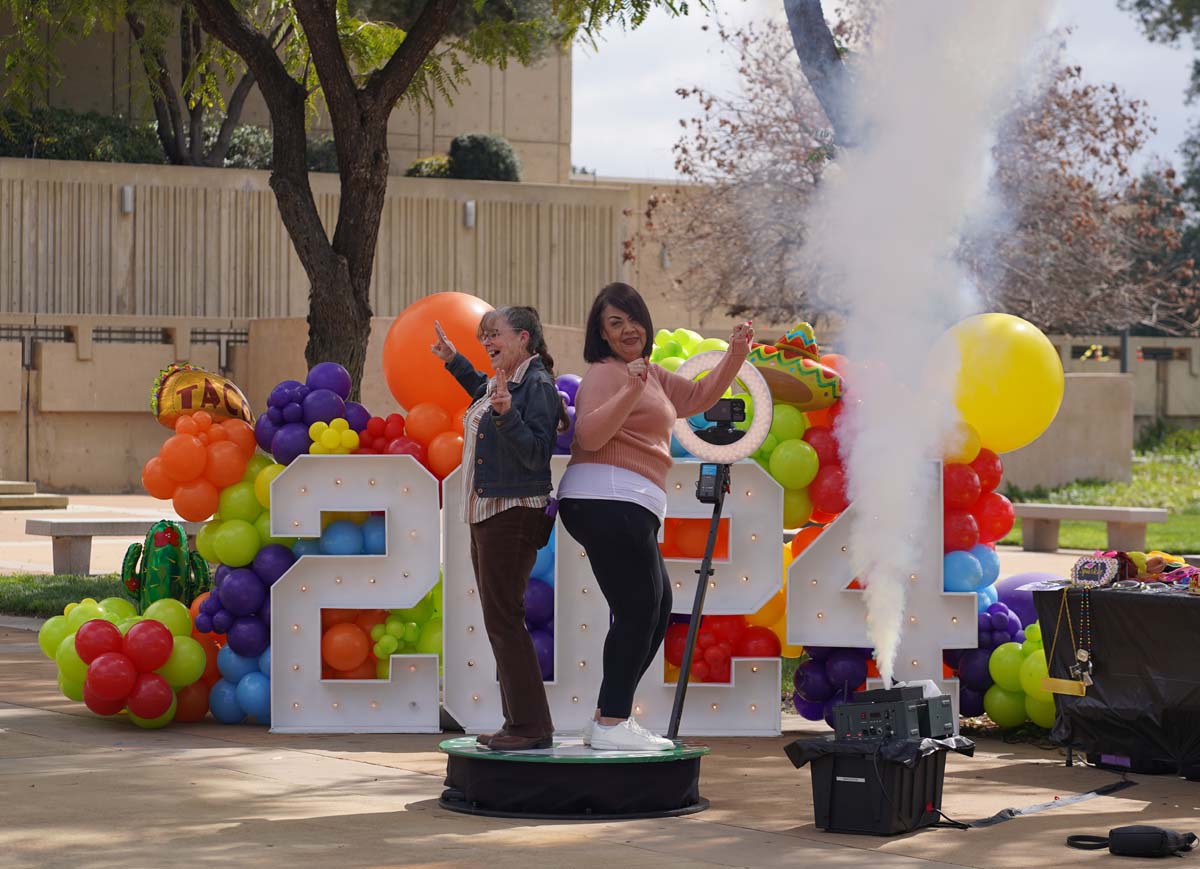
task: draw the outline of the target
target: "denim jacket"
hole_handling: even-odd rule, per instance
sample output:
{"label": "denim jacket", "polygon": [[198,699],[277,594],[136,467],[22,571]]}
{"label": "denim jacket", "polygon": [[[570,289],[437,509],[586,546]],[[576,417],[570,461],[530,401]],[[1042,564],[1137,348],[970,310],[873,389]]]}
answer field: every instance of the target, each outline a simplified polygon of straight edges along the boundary
{"label": "denim jacket", "polygon": [[[530,360],[522,382],[508,384],[512,399],[510,408],[505,414],[487,413],[481,418],[475,448],[476,459],[473,482],[476,493],[483,497],[524,497],[548,494],[551,489],[550,459],[556,438],[561,400],[556,385],[538,356]],[[488,377],[475,369],[466,357],[459,353],[445,366],[474,401],[483,397],[487,389]]]}

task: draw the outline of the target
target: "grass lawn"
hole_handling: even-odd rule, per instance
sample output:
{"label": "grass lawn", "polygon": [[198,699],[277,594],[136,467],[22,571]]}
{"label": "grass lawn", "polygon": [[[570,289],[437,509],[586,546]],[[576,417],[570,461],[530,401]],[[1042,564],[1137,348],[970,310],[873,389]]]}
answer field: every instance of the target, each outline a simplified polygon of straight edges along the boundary
{"label": "grass lawn", "polygon": [[0,575],[0,614],[46,618],[61,614],[66,604],[90,597],[100,600],[112,596],[121,596],[123,587],[118,575],[87,577],[67,575],[38,575],[18,574],[14,575]]}
{"label": "grass lawn", "polygon": [[[1200,514],[1190,513],[1169,515],[1167,523],[1147,525],[1147,550],[1159,550],[1175,555],[1182,555],[1200,553]],[[1059,546],[1064,549],[1103,550],[1107,548],[1106,524],[1102,522],[1064,521],[1060,525]],[[1022,545],[1021,523],[1018,519],[1009,535],[1002,540],[1002,544]]]}

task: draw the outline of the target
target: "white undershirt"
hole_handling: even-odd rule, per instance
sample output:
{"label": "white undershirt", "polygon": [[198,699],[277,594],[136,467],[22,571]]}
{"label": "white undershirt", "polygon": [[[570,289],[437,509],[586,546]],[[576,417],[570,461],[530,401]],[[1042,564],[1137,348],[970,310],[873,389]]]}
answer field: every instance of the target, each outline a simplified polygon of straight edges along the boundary
{"label": "white undershirt", "polygon": [[663,521],[666,513],[666,493],[651,480],[631,470],[614,465],[589,462],[582,462],[569,465],[558,485],[556,497],[561,500],[566,498],[611,500],[632,502],[646,509]]}

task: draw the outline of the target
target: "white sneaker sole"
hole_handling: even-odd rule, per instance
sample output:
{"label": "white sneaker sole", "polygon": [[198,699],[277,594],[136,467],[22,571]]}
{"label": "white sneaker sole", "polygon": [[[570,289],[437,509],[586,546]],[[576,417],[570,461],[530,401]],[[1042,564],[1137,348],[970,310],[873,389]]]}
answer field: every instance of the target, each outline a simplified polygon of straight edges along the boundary
{"label": "white sneaker sole", "polygon": [[669,751],[675,748],[674,743],[660,744],[654,744],[646,743],[638,745],[622,744],[611,742],[600,737],[595,739],[590,742],[590,746],[593,750],[602,751]]}

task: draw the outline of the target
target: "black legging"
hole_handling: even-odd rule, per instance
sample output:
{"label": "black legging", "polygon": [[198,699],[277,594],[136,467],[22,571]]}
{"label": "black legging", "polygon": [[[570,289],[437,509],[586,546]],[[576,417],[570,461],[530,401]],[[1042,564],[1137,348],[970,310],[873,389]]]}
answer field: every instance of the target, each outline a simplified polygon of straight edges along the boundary
{"label": "black legging", "polygon": [[625,501],[567,498],[560,503],[560,514],[567,530],[586,550],[593,572],[612,612],[612,622],[604,644],[603,673],[598,702],[601,716],[626,719],[630,716],[636,687],[651,663],[668,627],[672,604],[671,582],[657,542],[659,518],[639,505]]}

